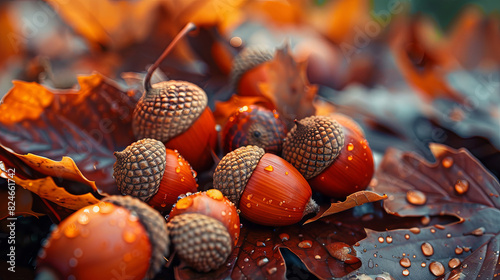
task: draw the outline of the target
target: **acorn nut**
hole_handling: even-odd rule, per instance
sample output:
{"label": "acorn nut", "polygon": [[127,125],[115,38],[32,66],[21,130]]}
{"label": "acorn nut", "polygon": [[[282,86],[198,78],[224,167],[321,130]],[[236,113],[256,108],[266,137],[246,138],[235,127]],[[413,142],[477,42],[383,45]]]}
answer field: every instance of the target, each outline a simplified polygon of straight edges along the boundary
{"label": "acorn nut", "polygon": [[230,75],[231,83],[235,88],[238,95],[245,96],[257,96],[262,95],[258,86],[259,83],[268,82],[270,78],[266,64],[266,62],[274,58],[274,53],[270,50],[264,48],[254,47],[248,47],[244,49],[234,58]]}
{"label": "acorn nut", "polygon": [[97,279],[112,279],[119,275],[126,275],[133,279],[153,278],[161,269],[169,252],[169,239],[165,219],[156,211],[146,204],[135,198],[128,196],[111,196],[104,198],[101,202],[80,209],[61,222],[51,233],[38,255],[36,271],[38,279]]}
{"label": "acorn nut", "polygon": [[196,192],[198,186],[196,182],[196,173],[191,167],[189,163],[176,151],[170,149],[166,149],[163,143],[157,140],[145,138],[135,142],[130,145],[123,151],[113,153],[117,159],[114,165],[114,171],[113,175],[116,181],[119,191],[124,195],[130,195],[146,202],[160,212],[169,211],[179,195],[189,192]]}
{"label": "acorn nut", "polygon": [[222,131],[222,144],[226,153],[243,146],[252,145],[259,146],[269,153],[280,154],[281,152],[283,139],[286,137],[286,127],[283,121],[279,118],[279,114],[274,110],[270,110],[261,106],[254,105],[240,107],[234,114],[230,116]]}
{"label": "acorn nut", "polygon": [[216,148],[217,136],[215,120],[212,112],[207,105],[207,95],[200,87],[189,82],[172,80],[151,84],[151,78],[152,74],[182,36],[194,29],[194,24],[188,24],[177,36],[148,71],[144,82],[145,92],[138,102],[133,113],[132,128],[134,134],[137,139],[148,138],[154,138],[164,143],[167,148],[177,150],[190,162],[194,169],[199,171],[207,169],[213,164],[212,151]]}
{"label": "acorn nut", "polygon": [[219,190],[239,208],[243,217],[257,224],[276,226],[288,225],[299,222],[305,215],[319,211],[319,207],[311,198],[312,192],[306,180],[291,164],[274,154],[266,153],[262,148],[255,146],[245,146],[237,149],[225,155],[216,167],[213,183],[214,187]]}
{"label": "acorn nut", "polygon": [[190,266],[199,271],[206,272],[220,267],[226,260],[233,248],[236,244],[240,233],[240,222],[236,207],[219,190],[211,189],[210,190],[189,195],[180,199],[173,208],[168,217],[168,228],[171,235],[172,243],[178,255]]}

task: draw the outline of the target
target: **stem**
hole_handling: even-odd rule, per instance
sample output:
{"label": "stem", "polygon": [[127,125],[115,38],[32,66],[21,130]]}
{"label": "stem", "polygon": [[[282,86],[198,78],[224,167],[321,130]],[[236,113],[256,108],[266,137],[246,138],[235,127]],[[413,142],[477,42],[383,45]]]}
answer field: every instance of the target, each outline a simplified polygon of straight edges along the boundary
{"label": "stem", "polygon": [[147,93],[151,88],[151,79],[154,72],[179,41],[181,39],[188,33],[196,29],[196,26],[191,22],[189,22],[176,36],[163,52],[160,56],[150,68],[149,68],[144,81],[144,87]]}

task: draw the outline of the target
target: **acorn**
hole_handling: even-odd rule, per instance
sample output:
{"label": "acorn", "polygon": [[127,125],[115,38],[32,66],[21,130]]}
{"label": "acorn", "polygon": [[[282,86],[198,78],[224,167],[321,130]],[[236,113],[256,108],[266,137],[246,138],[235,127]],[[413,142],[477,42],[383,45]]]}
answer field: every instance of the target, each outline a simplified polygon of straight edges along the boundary
{"label": "acorn", "polygon": [[304,216],[318,211],[319,207],[311,197],[312,193],[310,186],[301,174],[288,162],[276,155],[267,153],[259,146],[249,146],[241,147],[225,155],[218,164],[214,173],[213,183],[214,187],[219,190],[241,210],[240,215],[254,223],[271,226],[281,226],[293,224],[299,222]]}
{"label": "acorn", "polygon": [[366,189],[373,175],[374,169],[373,157],[367,141],[362,130],[356,122],[344,115],[335,120],[327,116],[312,116],[297,122],[295,127],[289,132],[284,142],[283,157],[299,169],[314,190],[330,197],[342,198],[357,191]]}
{"label": "acorn", "polygon": [[280,154],[281,152],[283,139],[286,137],[286,127],[283,121],[279,118],[279,114],[274,110],[270,110],[261,106],[254,105],[240,107],[234,114],[230,116],[222,131],[222,144],[226,153],[243,146],[252,145],[259,146],[269,153]]}
{"label": "acorn", "polygon": [[180,38],[196,27],[191,22],[182,30],[148,71],[144,83],[145,92],[138,102],[133,113],[132,128],[136,139],[152,138],[162,141],[167,148],[177,150],[190,162],[194,169],[200,171],[208,169],[213,164],[212,151],[216,148],[217,140],[216,123],[212,112],[207,105],[208,99],[206,93],[198,86],[190,82],[170,80],[161,82],[151,85],[151,79],[152,75]]}
{"label": "acorn", "polygon": [[146,138],[136,141],[120,152],[113,153],[117,159],[113,167],[114,171],[113,175],[116,181],[119,191],[124,195],[129,195],[146,202],[160,212],[169,211],[176,202],[179,195],[197,191],[196,172],[192,169],[190,165],[177,151],[165,148],[164,144],[158,140]]}
{"label": "acorn", "polygon": [[267,49],[255,47],[248,47],[244,49],[234,58],[230,75],[231,83],[235,88],[237,94],[243,96],[258,96],[262,95],[260,90],[257,84],[268,82],[270,78],[265,62],[266,62],[274,58],[274,53]]}
{"label": "acorn", "polygon": [[138,279],[153,278],[162,267],[169,252],[169,238],[165,220],[158,212],[139,200],[128,196],[111,196],[104,198],[101,202],[80,209],[64,220],[53,230],[38,254],[36,273],[36,279],[92,279],[113,279],[120,275],[126,275],[128,279]]}
{"label": "acorn", "polygon": [[211,189],[205,192],[199,192],[185,197],[179,200],[168,216],[168,222],[167,226],[171,237],[172,243],[179,257],[183,260],[191,267],[198,271],[205,272],[219,268],[224,263],[234,247],[237,243],[240,231],[240,222],[237,210],[233,203],[223,196],[221,192],[215,189]]}

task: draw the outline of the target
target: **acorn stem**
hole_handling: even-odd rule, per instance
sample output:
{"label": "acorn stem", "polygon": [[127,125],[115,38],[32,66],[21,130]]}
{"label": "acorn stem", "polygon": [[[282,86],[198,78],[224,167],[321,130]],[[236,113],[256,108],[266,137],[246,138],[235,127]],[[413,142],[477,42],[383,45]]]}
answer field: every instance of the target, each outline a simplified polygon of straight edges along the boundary
{"label": "acorn stem", "polygon": [[305,208],[303,217],[304,217],[310,214],[314,213],[314,214],[318,212],[320,209],[319,205],[314,201],[312,197],[311,197],[308,203]]}
{"label": "acorn stem", "polygon": [[151,88],[151,79],[154,72],[159,66],[161,63],[171,51],[175,46],[181,38],[182,38],[188,33],[196,29],[196,25],[194,23],[190,22],[174,37],[172,41],[163,52],[160,56],[150,68],[149,68],[144,81],[144,87],[147,93]]}

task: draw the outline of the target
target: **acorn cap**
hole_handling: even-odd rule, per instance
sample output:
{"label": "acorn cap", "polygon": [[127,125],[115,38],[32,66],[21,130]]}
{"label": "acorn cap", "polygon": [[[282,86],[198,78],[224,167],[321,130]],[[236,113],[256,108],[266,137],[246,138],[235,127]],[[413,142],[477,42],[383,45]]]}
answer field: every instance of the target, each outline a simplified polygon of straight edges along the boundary
{"label": "acorn cap", "polygon": [[167,225],[169,231],[171,235],[172,242],[178,255],[192,267],[197,270],[203,272],[207,272],[211,270],[216,269],[222,265],[232,251],[231,238],[225,226],[219,221],[211,217],[205,215],[194,213],[186,213],[173,217]]}
{"label": "acorn cap", "polygon": [[259,65],[272,59],[274,56],[273,52],[267,49],[255,47],[248,47],[244,49],[234,58],[230,75],[230,80],[232,85],[236,86],[240,79],[243,74],[247,71]]}
{"label": "acorn cap", "polygon": [[113,195],[102,199],[102,201],[112,203],[118,206],[121,206],[138,216],[139,220],[149,234],[149,240],[151,244],[152,254],[148,271],[148,278],[153,278],[161,269],[165,262],[164,257],[169,255],[169,248],[170,242],[165,219],[155,210],[148,205],[135,198],[128,196]]}
{"label": "acorn cap", "polygon": [[132,126],[134,135],[139,139],[144,138],[153,138],[161,141],[165,143],[174,137],[186,131],[198,118],[206,108],[208,100],[205,92],[198,86],[188,82],[171,80],[153,84],[150,90],[146,91],[137,104],[133,114]]}
{"label": "acorn cap", "polygon": [[225,155],[218,164],[215,170],[213,178],[213,187],[219,190],[232,202],[236,205],[238,205],[241,195],[249,179],[260,160],[265,153],[264,149],[257,146],[244,146],[246,147],[241,147]]}
{"label": "acorn cap", "polygon": [[344,136],[343,131],[339,123],[329,117],[323,116],[311,116],[298,121],[288,134],[283,145],[283,158],[289,162],[307,179],[309,179],[319,174],[331,164],[339,154],[344,144]]}
{"label": "acorn cap", "polygon": [[163,143],[154,139],[143,139],[129,145],[126,149],[121,152],[115,152],[114,154],[117,159],[113,167],[114,170],[113,175],[121,193],[125,195],[130,195],[143,201],[147,201],[156,194],[158,190],[165,171],[166,149]]}

